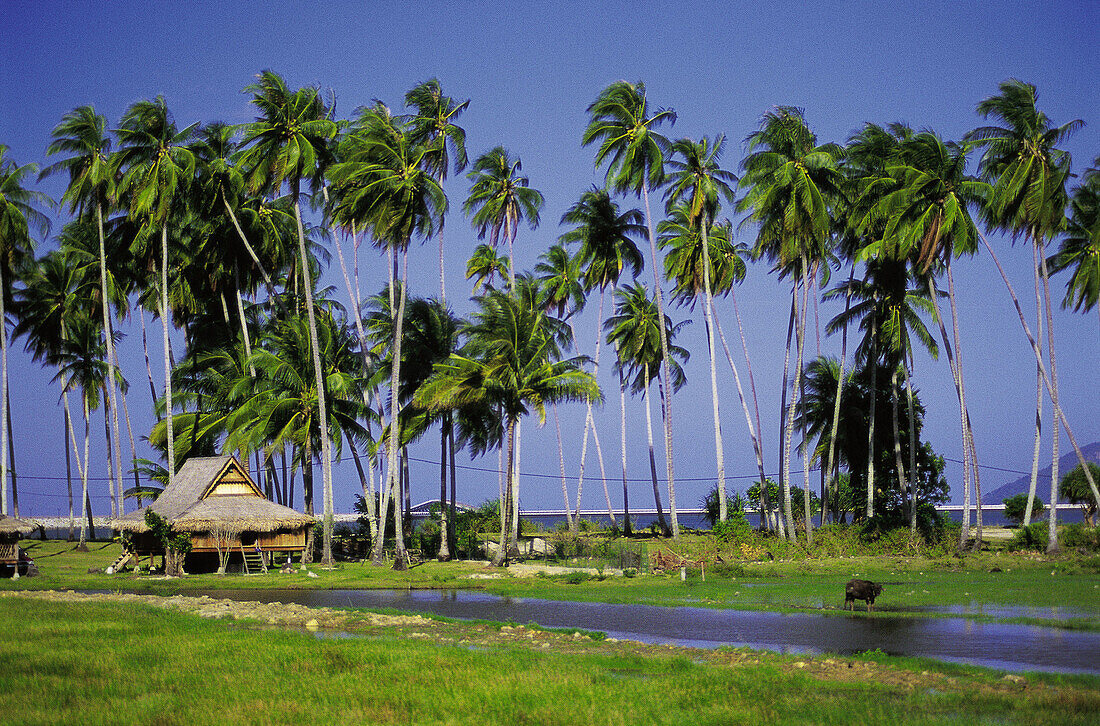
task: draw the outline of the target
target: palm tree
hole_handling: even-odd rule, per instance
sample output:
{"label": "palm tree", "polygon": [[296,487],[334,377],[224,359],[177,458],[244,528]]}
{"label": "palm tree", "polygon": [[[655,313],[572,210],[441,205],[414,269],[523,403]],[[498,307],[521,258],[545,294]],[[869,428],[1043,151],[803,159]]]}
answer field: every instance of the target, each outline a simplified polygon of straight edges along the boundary
{"label": "palm tree", "polygon": [[[665,329],[671,340],[687,321],[674,325],[666,317],[663,327],[659,322],[659,312],[654,300],[650,299],[643,284],[623,286],[615,291],[615,314],[604,322],[608,342],[616,347],[618,369],[634,376],[630,384],[633,393],[640,392],[644,394],[650,468],[659,526],[665,536],[675,537],[675,530],[666,522],[662,507],[654,453],[649,397],[649,391],[653,378],[657,378],[662,399],[666,399],[686,382],[681,363],[689,358],[688,350],[669,343],[669,349],[676,359],[669,365],[663,365],[660,329]],[[662,374],[665,370],[671,372],[668,379]],[[620,386],[625,385],[620,374]]]}
{"label": "palm tree", "polygon": [[478,294],[482,286],[493,286],[493,278],[497,275],[510,278],[510,264],[508,256],[498,256],[497,252],[488,244],[482,243],[477,246],[468,261],[465,275],[466,279],[475,279],[473,293]]}
{"label": "palm tree", "polygon": [[[111,141],[106,117],[97,113],[92,106],[81,106],[66,114],[52,133],[53,140],[47,149],[47,155],[64,153],[69,155],[42,170],[42,177],[65,171],[70,179],[61,201],[68,204],[70,211],[81,217],[94,212],[98,230],[100,279],[100,300],[109,301],[104,226],[104,218],[109,208],[115,181],[110,162]],[[108,372],[107,377],[107,402],[114,416],[115,445],[121,462],[121,446],[117,438],[119,433],[118,414],[118,398],[114,383],[114,364],[115,356],[113,336],[107,335],[106,339]],[[102,304],[103,330],[111,330],[110,307]],[[122,505],[121,468],[117,506]]]}
{"label": "palm tree", "polygon": [[1063,227],[1065,210],[1068,203],[1066,185],[1070,172],[1071,155],[1056,146],[1084,124],[1079,118],[1056,127],[1038,107],[1038,95],[1035,86],[1015,79],[1000,83],[999,94],[986,98],[978,104],[977,111],[983,118],[997,120],[1004,125],[979,127],[966,135],[965,140],[984,149],[979,168],[980,175],[993,185],[983,214],[992,226],[1018,236],[1030,237],[1038,264],[1037,282],[1042,281],[1042,299],[1047,325],[1047,350],[1050,366],[1050,393],[1056,422],[1052,443],[1052,477],[1048,551],[1057,551],[1056,513],[1059,447],[1057,420],[1061,415],[1052,323],[1053,319],[1045,251],[1046,241]]}
{"label": "palm tree", "polygon": [[[447,207],[446,195],[427,169],[425,159],[435,153],[438,139],[425,144],[417,143],[407,127],[390,115],[383,105],[361,110],[359,122],[360,143],[329,170],[329,179],[338,187],[343,187],[343,198],[335,212],[338,221],[350,224],[353,220],[360,226],[371,230],[376,243],[388,249],[395,256],[400,253],[403,261],[393,328],[392,365],[390,385],[390,427],[387,448],[389,483],[384,493],[381,512],[387,512],[387,494],[398,480],[399,417],[400,401],[398,390],[402,357],[401,351],[406,300],[407,250],[414,236],[429,238],[434,234]],[[402,538],[398,537],[398,550],[394,566],[401,569],[407,566]],[[376,540],[372,559],[377,565],[383,562],[383,537]]]}
{"label": "palm tree", "polygon": [[538,414],[540,423],[545,421],[547,403],[601,399],[600,390],[594,378],[582,368],[582,358],[560,359],[560,338],[553,320],[540,305],[532,305],[531,296],[512,291],[491,290],[477,301],[478,306],[466,331],[469,344],[463,352],[453,354],[443,363],[437,364],[433,375],[416,393],[417,404],[434,410],[467,403],[484,402],[498,405],[504,413],[508,443],[508,484],[502,506],[501,546],[492,560],[495,566],[505,565],[514,547],[511,518],[516,491],[515,432],[518,421],[533,409]]}
{"label": "palm tree", "polygon": [[[629,267],[632,279],[636,278],[644,266],[644,260],[632,237],[644,235],[643,214],[635,208],[620,212],[619,208],[605,188],[594,187],[581,195],[580,199],[563,214],[560,223],[575,225],[572,229],[559,236],[559,241],[566,244],[578,242],[577,260],[584,268],[582,281],[585,291],[599,289],[599,306],[595,346],[595,366],[598,368],[605,291],[609,286],[615,289],[625,268]],[[623,463],[624,517],[624,534],[630,535],[630,524],[625,468],[625,388],[620,384],[621,456]],[[591,418],[590,412],[586,420],[586,431],[582,445],[582,453],[587,441],[588,422]],[[591,427],[595,433],[594,421]]]}
{"label": "palm tree", "polygon": [[[582,311],[586,303],[585,292],[582,282],[579,256],[573,256],[559,243],[550,247],[539,259],[533,271],[538,275],[546,309],[555,313],[557,318],[568,325],[574,350],[579,350],[576,332],[571,320],[572,316]],[[556,427],[562,488],[568,528],[575,533],[576,521],[571,510],[566,480],[563,446],[555,403],[553,407]],[[591,406],[590,401],[587,406],[585,429],[583,436],[578,483],[578,516],[587,451],[589,424],[591,420]],[[609,513],[614,523],[614,517],[608,496]],[[600,463],[602,473],[603,463],[601,454]],[[606,478],[603,485],[606,493]],[[594,368],[593,377],[598,374]]]}
{"label": "palm tree", "polygon": [[[910,464],[908,481],[902,464],[897,395],[899,371],[905,374],[908,406],[908,421],[914,420],[911,374],[914,336],[934,360],[938,355],[938,347],[919,314],[935,315],[935,309],[929,296],[938,293],[921,284],[911,286],[907,259],[884,255],[868,261],[864,279],[850,281],[827,293],[826,298],[844,297],[848,302],[845,312],[831,320],[827,329],[832,334],[854,322],[865,332],[855,352],[856,361],[872,376],[868,390],[877,392],[877,369],[881,365],[892,372],[891,393],[892,400],[895,461],[899,484],[904,489],[916,482],[916,427],[910,424]],[[871,473],[877,454],[874,450],[873,420],[875,403],[872,397],[869,415],[868,460],[869,464],[868,487],[873,487]],[[915,505],[911,509],[911,528],[915,535]]]}
{"label": "palm tree", "polygon": [[[400,398],[410,403],[417,390],[431,374],[433,365],[446,360],[458,347],[459,320],[441,300],[417,298],[409,303],[406,315]],[[451,559],[450,530],[454,515],[453,492],[455,484],[452,478],[452,506],[447,506],[447,478],[448,444],[452,441],[455,411],[448,409],[435,412],[428,412],[410,407],[407,411],[407,419],[420,419],[412,425],[408,423],[401,425],[417,429],[417,434],[427,430],[432,423],[440,424],[440,467],[441,545],[437,557],[441,562]],[[405,437],[410,441],[417,436],[409,432]]]}
{"label": "palm tree", "polygon": [[[520,221],[525,220],[533,231],[539,225],[539,213],[543,204],[543,194],[530,187],[528,177],[518,174],[522,169],[521,160],[517,158],[513,161],[504,147],[498,146],[483,154],[475,160],[468,177],[472,182],[468,197],[463,207],[464,213],[470,217],[479,239],[484,239],[488,233],[490,247],[496,251],[502,231],[508,244],[509,260],[515,261],[514,244]],[[509,265],[509,279],[511,286],[515,285],[515,263]]]}
{"label": "palm tree", "polygon": [[[807,305],[803,303],[801,316],[797,315],[800,283],[807,301],[813,273],[828,254],[832,224],[830,205],[840,194],[842,184],[836,161],[841,150],[834,144],[818,145],[816,137],[806,124],[801,108],[779,107],[765,114],[758,130],[747,138],[750,155],[743,160],[741,186],[748,189],[747,196],[738,203],[738,210],[750,212],[744,223],[757,223],[759,227],[754,255],[768,257],[783,274],[792,274],[792,314],[797,316],[798,350],[792,399],[787,411],[781,458],[783,462],[782,485],[789,537],[795,538],[790,502],[789,455],[794,423],[794,408],[800,385]],[[806,523],[809,538],[810,522],[807,516]]]}
{"label": "palm tree", "polygon": [[[7,157],[8,147],[0,144],[0,355],[2,359],[2,372],[0,376],[0,463],[0,514],[8,515],[7,491],[9,438],[8,411],[8,338],[5,306],[10,304],[13,283],[20,273],[33,258],[34,241],[32,231],[46,234],[49,226],[47,216],[38,208],[50,204],[47,195],[25,188],[25,179],[38,171],[34,164],[20,166]],[[13,493],[14,514],[18,517],[18,493],[13,480]]]}
{"label": "palm tree", "polygon": [[[68,328],[75,317],[88,314],[87,304],[95,299],[94,286],[86,273],[88,269],[63,244],[61,249],[45,255],[28,275],[16,301],[15,316],[18,321],[12,336],[26,335],[26,350],[31,353],[34,360],[57,366],[61,375],[59,358],[68,338]],[[68,400],[67,381],[61,377],[65,424],[61,434],[68,460],[70,448],[67,439],[72,425]],[[72,538],[74,517],[71,476],[68,481],[70,542]],[[81,222],[73,222],[69,226],[87,226]]]}
{"label": "palm tree", "polygon": [[[84,419],[84,444],[83,467],[80,466],[81,457],[76,457],[82,480],[82,503],[81,528],[78,549],[86,550],[86,539],[85,520],[92,528],[92,515],[88,490],[90,422],[91,411],[97,408],[104,388],[107,371],[104,340],[99,326],[89,314],[74,315],[66,324],[66,335],[61,350],[56,353],[58,373],[54,380],[63,382],[64,393],[79,385]],[[76,443],[74,436],[73,445],[75,450]]]}
{"label": "palm tree", "polygon": [[[672,109],[658,109],[650,114],[644,83],[618,81],[605,88],[587,110],[590,120],[582,136],[582,146],[598,143],[595,159],[596,168],[607,163],[606,180],[607,187],[617,193],[632,192],[643,199],[650,247],[655,297],[658,312],[657,323],[662,351],[660,361],[664,369],[664,379],[668,381],[670,360],[668,334],[664,327],[665,312],[660,280],[662,265],[658,263],[656,235],[649,200],[649,191],[663,185],[665,174],[665,158],[669,151],[669,142],[656,129],[666,121],[673,125],[677,117]],[[666,463],[670,495],[670,511],[673,537],[679,537],[679,527],[675,501],[671,398],[666,396],[662,401],[664,411]]]}
{"label": "palm tree", "polygon": [[[336,135],[336,123],[332,121],[316,87],[304,87],[291,92],[282,77],[268,69],[257,75],[257,82],[244,89],[252,94],[251,102],[260,111],[257,119],[246,127],[240,163],[246,169],[248,186],[255,192],[263,190],[279,190],[285,183],[289,188],[294,207],[307,316],[309,322],[319,413],[326,410],[325,388],[318,344],[317,326],[300,200],[302,180],[315,177],[324,166],[328,140]],[[324,495],[323,560],[324,566],[332,566],[331,542],[333,521],[332,500],[332,452],[327,427],[320,427],[320,434]]]}
{"label": "palm tree", "polygon": [[[405,94],[405,104],[416,109],[416,114],[411,118],[412,135],[416,143],[432,146],[433,153],[425,157],[424,162],[427,169],[434,172],[441,187],[446,180],[452,156],[455,174],[462,172],[468,163],[465,145],[465,130],[453,122],[469,107],[470,99],[457,103],[453,99],[443,94],[440,83],[435,77],[417,85]],[[439,242],[440,286],[440,301],[446,305],[444,265],[443,219],[437,234]]]}
{"label": "palm tree", "polygon": [[1063,239],[1059,250],[1050,261],[1051,272],[1071,270],[1062,307],[1067,308],[1072,305],[1075,312],[1087,312],[1095,308],[1099,311],[1100,291],[1100,155],[1085,173],[1082,182],[1073,192],[1070,208],[1071,216],[1067,234]]}
{"label": "palm tree", "polygon": [[669,165],[671,169],[669,184],[665,197],[670,210],[678,204],[683,204],[687,225],[698,229],[701,236],[703,293],[705,301],[704,318],[708,342],[717,470],[717,485],[720,521],[726,521],[728,515],[725,482],[725,467],[720,422],[713,317],[712,276],[711,252],[708,234],[720,206],[719,196],[732,203],[735,194],[730,184],[737,182],[737,176],[720,168],[720,162],[724,136],[719,136],[712,142],[705,137],[696,142],[685,138],[673,143]]}
{"label": "palm tree", "polygon": [[194,124],[181,131],[177,129],[163,97],[158,96],[154,101],[137,101],[125,113],[116,132],[120,141],[120,148],[114,159],[114,166],[123,173],[119,183],[119,195],[128,201],[129,213],[136,223],[138,219],[150,231],[158,228],[161,234],[160,285],[159,311],[162,318],[164,354],[166,417],[168,421],[168,482],[172,482],[175,473],[174,434],[171,419],[173,409],[169,336],[168,273],[168,230],[170,218],[182,202],[183,194],[195,174],[195,154],[187,147],[198,124]]}

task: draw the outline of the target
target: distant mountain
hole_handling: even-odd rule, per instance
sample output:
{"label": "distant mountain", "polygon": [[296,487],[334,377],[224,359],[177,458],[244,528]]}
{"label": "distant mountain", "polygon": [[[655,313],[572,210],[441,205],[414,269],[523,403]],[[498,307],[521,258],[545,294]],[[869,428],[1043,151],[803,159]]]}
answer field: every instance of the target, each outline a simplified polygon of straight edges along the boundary
{"label": "distant mountain", "polygon": [[[999,505],[1005,499],[1018,494],[1027,494],[1030,486],[1030,474],[1023,476],[992,491],[983,498],[986,503]],[[1045,504],[1049,504],[1051,467],[1049,464],[1040,470],[1037,486],[1037,495]],[[1068,446],[1068,452],[1059,458],[1059,472],[1062,477],[1078,465],[1076,454],[1072,448]],[[1082,447],[1082,452],[1086,460],[1092,463],[1100,464],[1100,442],[1095,442]]]}

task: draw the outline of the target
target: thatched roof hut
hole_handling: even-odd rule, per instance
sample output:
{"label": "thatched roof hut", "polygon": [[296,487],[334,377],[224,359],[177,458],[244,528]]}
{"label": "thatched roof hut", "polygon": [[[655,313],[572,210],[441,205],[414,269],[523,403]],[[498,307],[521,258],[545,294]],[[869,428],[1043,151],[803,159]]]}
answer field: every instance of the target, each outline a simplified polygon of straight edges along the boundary
{"label": "thatched roof hut", "polygon": [[174,531],[191,533],[194,551],[215,550],[208,535],[216,528],[236,532],[242,545],[257,546],[266,550],[291,551],[304,549],[306,532],[315,522],[315,518],[267,500],[234,456],[227,456],[189,458],[173,479],[172,484],[149,506],[112,520],[110,525],[117,530],[134,534],[139,550],[151,551],[158,548],[155,543],[141,541],[149,529],[145,522],[145,511],[151,510],[164,517]]}
{"label": "thatched roof hut", "polygon": [[30,534],[38,528],[37,524],[22,519],[0,514],[0,542],[5,541],[16,541],[22,537]]}

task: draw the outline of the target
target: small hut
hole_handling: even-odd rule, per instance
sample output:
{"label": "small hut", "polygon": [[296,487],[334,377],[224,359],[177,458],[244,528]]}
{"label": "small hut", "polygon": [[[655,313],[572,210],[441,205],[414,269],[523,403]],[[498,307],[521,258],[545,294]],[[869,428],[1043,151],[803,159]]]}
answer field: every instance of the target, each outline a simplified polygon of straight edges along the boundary
{"label": "small hut", "polygon": [[268,500],[234,456],[189,458],[176,474],[171,485],[149,506],[112,520],[112,526],[121,532],[130,534],[130,549],[139,557],[165,554],[163,544],[153,538],[145,521],[145,512],[151,510],[163,517],[174,531],[190,535],[192,547],[188,569],[197,564],[204,569],[202,560],[217,563],[219,554],[224,565],[228,553],[239,554],[238,561],[243,560],[247,572],[249,562],[259,555],[266,565],[273,553],[300,553],[305,549],[309,530],[315,523],[314,518]]}
{"label": "small hut", "polygon": [[0,514],[0,569],[5,569],[10,566],[17,566],[19,561],[19,551],[18,540],[30,534],[38,528],[36,524],[21,519]]}

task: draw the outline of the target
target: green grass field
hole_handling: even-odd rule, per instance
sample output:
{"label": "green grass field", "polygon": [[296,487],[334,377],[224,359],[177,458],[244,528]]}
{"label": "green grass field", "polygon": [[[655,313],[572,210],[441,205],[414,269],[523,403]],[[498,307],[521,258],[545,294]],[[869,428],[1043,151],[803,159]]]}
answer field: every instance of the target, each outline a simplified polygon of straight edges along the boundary
{"label": "green grass field", "polygon": [[0,709],[5,724],[170,724],[277,723],[571,724],[892,723],[1093,724],[1100,715],[1100,678],[1031,675],[1007,678],[992,671],[887,657],[809,658],[735,650],[699,651],[603,642],[544,633],[541,638],[510,638],[509,631],[475,624],[444,623],[436,637],[398,627],[350,627],[353,637],[323,638],[304,632],[265,628],[238,622],[214,621],[145,606],[108,603],[52,603],[0,596],[0,618],[12,625],[0,632]]}

